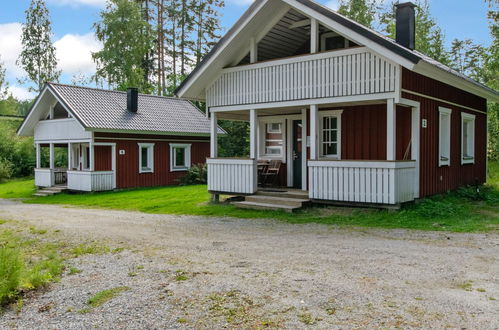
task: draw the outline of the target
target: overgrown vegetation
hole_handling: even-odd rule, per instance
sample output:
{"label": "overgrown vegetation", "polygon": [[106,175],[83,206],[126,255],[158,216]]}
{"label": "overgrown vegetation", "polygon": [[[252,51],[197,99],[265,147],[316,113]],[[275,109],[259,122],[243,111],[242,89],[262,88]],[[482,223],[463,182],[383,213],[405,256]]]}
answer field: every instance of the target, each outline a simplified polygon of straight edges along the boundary
{"label": "overgrown vegetation", "polygon": [[207,165],[205,164],[196,164],[191,167],[183,177],[181,177],[180,182],[183,186],[184,185],[207,184]]}
{"label": "overgrown vegetation", "polygon": [[95,308],[101,306],[108,301],[112,299],[121,293],[130,289],[131,288],[124,286],[120,286],[122,287],[117,287],[110,289],[101,291],[96,294],[88,300],[87,304],[91,307]]}
{"label": "overgrown vegetation", "polygon": [[20,137],[16,135],[16,131],[21,122],[21,120],[0,117],[0,182],[11,177],[20,177],[32,175],[32,172],[36,161],[32,138]]}

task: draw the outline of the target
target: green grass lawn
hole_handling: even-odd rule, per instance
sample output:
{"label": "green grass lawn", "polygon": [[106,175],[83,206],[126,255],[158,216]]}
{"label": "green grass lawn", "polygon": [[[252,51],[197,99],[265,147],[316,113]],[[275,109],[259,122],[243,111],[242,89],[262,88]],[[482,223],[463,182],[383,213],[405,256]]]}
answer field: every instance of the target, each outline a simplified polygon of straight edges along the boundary
{"label": "green grass lawn", "polygon": [[[393,228],[404,228],[426,230],[443,230],[459,232],[488,231],[497,231],[499,227],[499,163],[491,163],[491,171],[493,175],[488,185],[484,186],[478,195],[474,188],[465,188],[458,191],[421,200],[414,204],[407,205],[399,211],[394,211],[332,207],[314,207],[293,213],[245,210],[238,209],[231,205],[209,203],[209,195],[204,185],[149,188],[85,194],[64,194],[47,197],[26,199],[25,203],[48,204],[62,204],[83,207],[128,210],[160,214],[177,214],[211,216],[226,216],[242,218],[271,218],[294,223],[319,223],[346,226],[355,226]],[[0,185],[0,197],[9,198],[19,198],[31,196],[33,180],[18,180]]]}

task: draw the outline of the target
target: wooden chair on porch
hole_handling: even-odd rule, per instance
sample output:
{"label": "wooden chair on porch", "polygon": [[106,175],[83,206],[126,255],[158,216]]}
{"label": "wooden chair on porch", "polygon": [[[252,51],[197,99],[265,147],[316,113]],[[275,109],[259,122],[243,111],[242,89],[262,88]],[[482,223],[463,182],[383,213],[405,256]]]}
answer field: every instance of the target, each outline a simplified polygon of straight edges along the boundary
{"label": "wooden chair on porch", "polygon": [[282,162],[279,160],[271,160],[266,168],[264,172],[261,173],[262,178],[261,183],[262,181],[262,186],[269,185],[275,185],[278,179],[281,166]]}

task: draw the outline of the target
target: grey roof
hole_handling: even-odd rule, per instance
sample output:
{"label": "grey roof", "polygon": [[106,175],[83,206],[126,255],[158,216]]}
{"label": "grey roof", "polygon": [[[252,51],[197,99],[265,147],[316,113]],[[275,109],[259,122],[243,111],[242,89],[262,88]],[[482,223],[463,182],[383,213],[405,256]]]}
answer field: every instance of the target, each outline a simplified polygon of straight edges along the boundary
{"label": "grey roof", "polygon": [[[127,93],[123,92],[51,83],[47,83],[48,87],[74,115],[85,128],[93,130],[152,132],[162,134],[169,133],[185,135],[194,134],[210,134],[210,120],[195,106],[190,101],[182,99],[142,94],[138,95],[138,111],[134,113],[127,110]],[[224,132],[219,128],[219,134]]]}
{"label": "grey roof", "polygon": [[[397,43],[390,38],[362,25],[353,20],[346,17],[327,7],[312,0],[296,0],[296,1],[346,27],[375,42],[389,50],[403,57],[407,60],[415,64],[422,60],[440,69],[488,91],[499,96],[499,92],[492,89],[425,55],[417,51],[406,48]],[[186,78],[175,91],[176,95],[210,58],[214,56],[217,51],[237,30],[256,9],[260,3],[268,0],[255,0],[252,4],[226,34],[219,41]]]}

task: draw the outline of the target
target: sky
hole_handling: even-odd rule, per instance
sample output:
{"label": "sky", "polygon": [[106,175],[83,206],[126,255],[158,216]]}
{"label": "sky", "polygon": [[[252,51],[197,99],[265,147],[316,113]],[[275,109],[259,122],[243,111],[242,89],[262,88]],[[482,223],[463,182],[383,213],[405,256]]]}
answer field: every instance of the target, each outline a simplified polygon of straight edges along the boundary
{"label": "sky", "polygon": [[[62,72],[61,83],[70,83],[73,77],[81,75],[90,76],[95,72],[95,66],[91,58],[91,53],[99,50],[101,46],[99,42],[95,40],[92,27],[93,23],[98,20],[99,11],[105,7],[106,0],[46,0],[51,15],[52,27],[54,33],[53,40],[56,48],[59,68]],[[447,45],[455,38],[463,39],[468,38],[484,45],[490,44],[490,37],[486,18],[487,6],[483,0],[429,0],[432,14],[446,35]],[[18,79],[24,77],[25,73],[15,64],[21,50],[21,25],[25,18],[25,11],[29,5],[30,0],[0,0],[0,60],[5,64],[7,77],[12,94],[19,99],[30,99],[36,96],[28,91],[28,86],[19,83]],[[227,31],[249,6],[253,0],[226,0],[226,6],[222,12],[222,28]],[[338,8],[338,0],[316,0],[334,9]]]}

